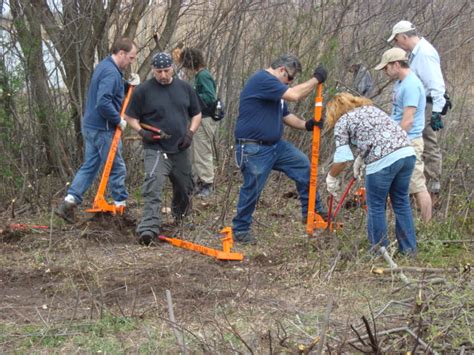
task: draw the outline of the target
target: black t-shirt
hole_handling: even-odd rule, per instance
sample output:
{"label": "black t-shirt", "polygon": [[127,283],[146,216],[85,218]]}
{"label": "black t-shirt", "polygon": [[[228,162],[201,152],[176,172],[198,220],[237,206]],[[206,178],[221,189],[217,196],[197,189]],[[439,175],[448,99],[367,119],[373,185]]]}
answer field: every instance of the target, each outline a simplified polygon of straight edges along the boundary
{"label": "black t-shirt", "polygon": [[192,87],[187,83],[175,77],[170,85],[161,85],[155,78],[151,78],[140,85],[134,91],[132,97],[126,111],[127,115],[140,121],[158,128],[171,135],[171,138],[158,141],[152,144],[144,143],[145,148],[148,148],[162,151],[166,153],[175,153],[179,151],[178,146],[179,141],[187,132],[190,118],[200,113],[200,105],[196,94]]}

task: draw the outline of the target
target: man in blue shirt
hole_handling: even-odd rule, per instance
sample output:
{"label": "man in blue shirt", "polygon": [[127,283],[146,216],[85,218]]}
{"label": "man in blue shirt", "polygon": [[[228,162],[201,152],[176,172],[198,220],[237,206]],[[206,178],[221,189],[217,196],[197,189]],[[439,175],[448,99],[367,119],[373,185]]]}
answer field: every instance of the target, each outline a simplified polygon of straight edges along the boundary
{"label": "man in blue shirt", "polygon": [[[67,195],[55,213],[69,223],[75,223],[74,212],[75,208],[82,202],[83,195],[93,183],[100,168],[106,161],[116,127],[124,130],[127,124],[125,120],[120,116],[120,112],[124,95],[124,81],[122,71],[135,61],[137,53],[137,45],[129,38],[120,38],[112,47],[112,54],[100,62],[95,69],[90,82],[82,125],[82,132],[85,145],[84,162],[76,174],[68,190]],[[115,205],[124,206],[128,197],[128,193],[125,186],[126,167],[121,154],[121,142],[120,142],[110,174],[109,184]]]}
{"label": "man in blue shirt", "polygon": [[[252,215],[270,172],[274,170],[283,172],[295,182],[299,195],[302,207],[303,220],[306,221],[310,170],[309,158],[291,144],[282,140],[283,128],[284,124],[297,129],[312,131],[316,122],[312,119],[305,121],[290,113],[285,101],[295,102],[301,100],[313,91],[317,84],[326,81],[327,71],[321,67],[316,68],[311,79],[293,87],[289,86],[297,75],[302,69],[299,59],[293,55],[283,55],[272,63],[270,67],[264,70],[260,70],[250,77],[243,89],[240,96],[239,114],[235,128],[236,148],[236,161],[242,172],[244,181],[240,189],[239,201],[237,207],[237,214],[233,219],[233,227],[234,239],[242,244],[255,243],[255,239],[250,232],[250,226],[252,222]],[[317,197],[316,208],[318,213],[325,215],[319,199]]]}
{"label": "man in blue shirt", "polygon": [[409,190],[410,194],[414,194],[421,212],[422,221],[427,222],[431,219],[432,211],[432,203],[430,195],[426,187],[426,180],[424,174],[424,164],[422,159],[423,149],[423,141],[422,134],[425,122],[424,114],[426,103],[426,97],[423,85],[416,75],[412,73],[408,64],[408,59],[407,54],[402,48],[393,48],[388,50],[383,54],[381,63],[375,67],[375,70],[384,70],[387,76],[396,81],[393,92],[392,99],[393,106],[392,113],[392,119],[399,123],[401,127],[408,135],[410,141],[416,152],[416,161],[415,168],[411,177]]}
{"label": "man in blue shirt", "polygon": [[428,190],[434,194],[438,194],[440,189],[440,182],[442,167],[442,159],[441,150],[437,141],[437,131],[444,127],[442,116],[446,102],[444,95],[446,90],[441,68],[439,55],[435,48],[424,38],[419,36],[414,25],[408,21],[400,21],[393,27],[392,34],[387,41],[392,42],[404,50],[410,52],[409,59],[409,64],[412,71],[416,74],[423,84],[425,91],[427,103],[425,111],[425,128],[423,132],[424,148],[423,159],[425,163],[425,174],[428,180]]}

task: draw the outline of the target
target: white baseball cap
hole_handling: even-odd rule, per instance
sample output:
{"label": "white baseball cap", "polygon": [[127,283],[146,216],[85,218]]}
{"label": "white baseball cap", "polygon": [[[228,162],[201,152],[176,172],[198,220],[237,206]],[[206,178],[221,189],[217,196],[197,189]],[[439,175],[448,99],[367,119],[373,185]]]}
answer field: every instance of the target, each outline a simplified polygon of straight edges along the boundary
{"label": "white baseball cap", "polygon": [[395,37],[398,34],[405,33],[416,29],[414,25],[410,22],[405,20],[403,20],[394,25],[391,36],[388,38],[387,42],[391,42]]}

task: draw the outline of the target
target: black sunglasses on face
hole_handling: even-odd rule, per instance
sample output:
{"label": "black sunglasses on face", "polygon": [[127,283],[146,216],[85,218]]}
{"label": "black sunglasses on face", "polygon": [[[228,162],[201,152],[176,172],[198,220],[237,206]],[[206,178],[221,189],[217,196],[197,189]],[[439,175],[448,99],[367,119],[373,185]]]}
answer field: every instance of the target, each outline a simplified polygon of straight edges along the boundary
{"label": "black sunglasses on face", "polygon": [[295,75],[291,75],[288,71],[286,67],[284,69],[287,75],[288,82],[289,80],[290,82],[294,80]]}

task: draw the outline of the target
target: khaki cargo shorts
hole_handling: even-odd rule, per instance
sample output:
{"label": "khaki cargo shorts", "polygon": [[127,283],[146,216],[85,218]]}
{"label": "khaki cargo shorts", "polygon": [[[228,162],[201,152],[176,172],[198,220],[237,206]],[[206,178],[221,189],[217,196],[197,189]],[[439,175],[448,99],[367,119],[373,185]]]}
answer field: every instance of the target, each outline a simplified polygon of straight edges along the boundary
{"label": "khaki cargo shorts", "polygon": [[426,179],[424,173],[424,163],[422,159],[422,156],[424,148],[423,138],[419,137],[411,140],[411,144],[414,148],[416,155],[416,161],[415,165],[410,182],[409,189],[409,193],[412,194],[427,191],[426,183]]}

